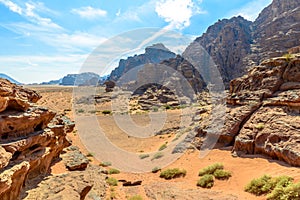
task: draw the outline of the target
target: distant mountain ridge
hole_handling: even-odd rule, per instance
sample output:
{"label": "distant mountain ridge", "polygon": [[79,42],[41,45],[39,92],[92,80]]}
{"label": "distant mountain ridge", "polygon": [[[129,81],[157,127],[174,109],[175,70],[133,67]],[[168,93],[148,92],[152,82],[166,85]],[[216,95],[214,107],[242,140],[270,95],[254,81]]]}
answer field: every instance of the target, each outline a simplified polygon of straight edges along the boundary
{"label": "distant mountain ridge", "polygon": [[0,73],[0,78],[6,79],[13,83],[20,85],[23,84],[19,82],[7,75],[3,73]]}

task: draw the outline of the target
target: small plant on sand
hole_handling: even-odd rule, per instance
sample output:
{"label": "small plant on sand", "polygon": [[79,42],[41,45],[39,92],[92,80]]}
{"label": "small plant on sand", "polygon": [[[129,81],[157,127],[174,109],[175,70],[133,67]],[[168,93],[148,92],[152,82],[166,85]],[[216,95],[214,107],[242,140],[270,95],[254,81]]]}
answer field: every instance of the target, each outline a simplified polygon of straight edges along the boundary
{"label": "small plant on sand", "polygon": [[158,112],[159,108],[157,106],[153,106],[152,108],[153,112]]}
{"label": "small plant on sand", "polygon": [[292,54],[284,54],[283,56],[286,60],[288,62],[292,60],[295,56]]}
{"label": "small plant on sand", "polygon": [[103,109],[102,114],[107,115],[111,114],[112,112],[109,110],[104,110]]}
{"label": "small plant on sand", "polygon": [[210,174],[205,174],[205,175],[201,177],[197,183],[197,186],[199,186],[203,188],[209,188],[213,187],[214,183],[214,176]]}
{"label": "small plant on sand", "polygon": [[78,108],[77,113],[84,113],[86,111],[83,109],[79,109]]}
{"label": "small plant on sand", "polygon": [[167,144],[164,144],[159,147],[159,151],[161,151],[167,148]]}
{"label": "small plant on sand", "polygon": [[119,174],[120,172],[118,169],[112,168],[108,170],[108,174]]}
{"label": "small plant on sand", "polygon": [[118,180],[112,177],[108,177],[106,180],[107,184],[111,186],[117,186],[118,184]]}
{"label": "small plant on sand", "polygon": [[231,176],[231,172],[225,170],[217,169],[213,174],[213,175],[216,179],[223,180],[229,179]]}
{"label": "small plant on sand", "polygon": [[165,170],[160,173],[160,177],[166,179],[171,179],[179,177],[184,177],[186,174],[186,170],[177,168],[172,168],[174,169],[169,169]]}
{"label": "small plant on sand", "polygon": [[163,153],[159,152],[155,154],[154,154],[151,160],[159,159],[163,157],[164,156]]}
{"label": "small plant on sand", "polygon": [[91,152],[90,152],[85,156],[90,157],[94,157],[94,154]]}
{"label": "small plant on sand", "polygon": [[112,165],[112,163],[108,161],[104,162],[102,162],[98,165],[102,167],[107,167]]}
{"label": "small plant on sand", "polygon": [[216,164],[213,164],[200,170],[198,175],[201,176],[208,174],[209,174],[213,175],[215,171],[219,169],[219,170],[223,170],[224,168],[223,164],[219,163],[214,163]]}
{"label": "small plant on sand", "polygon": [[162,170],[161,169],[160,167],[155,167],[152,169],[152,173],[156,173]]}
{"label": "small plant on sand", "polygon": [[[297,192],[297,191],[293,191],[290,189],[294,186],[293,182],[293,178],[286,176],[272,177],[267,175],[263,175],[262,177],[255,179],[254,179],[245,187],[245,191],[253,194],[258,195],[268,194],[267,199],[273,199],[275,200],[280,199],[278,200],[285,199],[291,199],[289,198],[283,198],[284,196],[289,195],[289,193]],[[299,190],[300,188],[298,188],[298,193],[300,196],[300,192]]]}
{"label": "small plant on sand", "polygon": [[148,154],[143,154],[139,155],[140,160],[141,159],[144,159],[150,157],[150,155]]}
{"label": "small plant on sand", "polygon": [[143,200],[143,198],[139,195],[135,195],[129,198],[127,199],[130,200]]}

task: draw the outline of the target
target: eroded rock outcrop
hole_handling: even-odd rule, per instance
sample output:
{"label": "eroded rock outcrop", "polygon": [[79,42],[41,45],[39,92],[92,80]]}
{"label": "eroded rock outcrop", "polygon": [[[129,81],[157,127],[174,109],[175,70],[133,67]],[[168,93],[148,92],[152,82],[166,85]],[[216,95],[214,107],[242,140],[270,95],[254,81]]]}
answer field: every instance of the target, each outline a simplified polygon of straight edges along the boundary
{"label": "eroded rock outcrop", "polygon": [[[246,75],[240,78],[233,80],[230,85],[230,95],[228,99],[229,109],[232,113],[227,118],[226,125],[231,124],[230,127],[237,127],[235,131],[231,134],[231,138],[234,143],[234,151],[250,154],[264,154],[276,159],[282,160],[294,166],[300,166],[300,155],[299,153],[300,147],[299,143],[300,139],[300,91],[299,87],[300,79],[300,58],[296,56],[293,59],[279,58],[272,59],[265,61],[259,66],[254,68]],[[232,120],[233,116],[238,116],[242,113],[246,114],[237,121]],[[249,112],[245,112],[244,106],[254,108]],[[228,132],[221,132],[221,137],[227,133]],[[233,106],[238,110],[234,111],[232,108]]]}
{"label": "eroded rock outcrop", "polygon": [[56,116],[55,113],[45,108],[39,107],[34,104],[41,98],[36,92],[13,84],[6,80],[0,78],[0,99],[2,103],[0,113],[0,150],[1,154],[0,175],[0,199],[7,200],[14,200],[19,199],[20,191],[29,180],[33,178],[47,173],[49,169],[53,159],[58,157],[62,149],[70,145],[70,143],[66,138],[66,133],[72,131],[74,127],[74,123],[70,122],[67,118],[60,116]]}

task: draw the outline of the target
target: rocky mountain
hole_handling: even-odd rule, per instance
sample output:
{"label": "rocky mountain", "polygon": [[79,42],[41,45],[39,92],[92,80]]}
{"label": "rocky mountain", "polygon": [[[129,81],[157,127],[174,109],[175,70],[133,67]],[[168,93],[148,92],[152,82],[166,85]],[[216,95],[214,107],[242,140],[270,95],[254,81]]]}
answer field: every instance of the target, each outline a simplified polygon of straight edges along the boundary
{"label": "rocky mountain", "polygon": [[99,81],[101,78],[99,75],[91,72],[84,72],[86,73],[74,74],[69,74],[63,77],[60,83],[60,85],[68,86],[72,86],[74,85],[78,86],[89,85],[97,85]]}
{"label": "rocky mountain", "polygon": [[[273,0],[273,2],[261,12],[258,18],[253,22],[248,21],[240,17],[234,17],[228,20],[220,20],[216,23],[208,28],[206,33],[196,39],[194,42],[203,47],[211,56],[218,68],[220,72],[226,87],[229,87],[229,81],[244,74],[247,70],[246,66],[250,67],[259,64],[262,60],[277,56],[281,56],[286,53],[288,49],[300,45],[300,2],[297,0]],[[194,52],[191,51],[183,53],[183,57],[188,58]]]}
{"label": "rocky mountain", "polygon": [[159,43],[153,45],[146,48],[144,54],[136,55],[132,57],[128,57],[126,60],[122,59],[119,62],[119,63],[118,67],[113,70],[110,75],[110,80],[116,81],[124,74],[130,70],[134,68],[145,64],[154,63],[159,63],[164,60],[171,59],[169,58],[174,58],[176,55],[168,49],[163,45],[163,44]]}
{"label": "rocky mountain", "polygon": [[9,80],[11,82],[19,85],[22,83],[19,82],[7,75],[2,73],[0,73],[0,78]]}
{"label": "rocky mountain", "polygon": [[34,178],[45,175],[48,171],[53,160],[58,157],[64,148],[71,144],[66,137],[67,132],[71,132],[75,124],[68,120],[65,116],[59,116],[55,113],[45,108],[40,107],[34,104],[42,97],[34,91],[15,85],[4,79],[0,79],[0,114],[1,118],[0,123],[1,128],[0,133],[0,199],[5,200],[12,200],[19,199],[21,190]]}

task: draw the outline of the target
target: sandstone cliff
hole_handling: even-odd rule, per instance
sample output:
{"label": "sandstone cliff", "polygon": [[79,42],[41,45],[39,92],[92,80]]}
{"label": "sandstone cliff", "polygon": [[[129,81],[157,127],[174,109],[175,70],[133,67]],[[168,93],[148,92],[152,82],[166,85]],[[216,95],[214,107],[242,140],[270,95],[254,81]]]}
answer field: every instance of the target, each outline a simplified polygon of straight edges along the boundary
{"label": "sandstone cliff", "polygon": [[4,79],[0,79],[0,149],[1,155],[0,160],[0,199],[5,200],[14,200],[19,199],[20,192],[29,180],[40,175],[47,173],[53,159],[58,157],[63,148],[67,147],[70,143],[66,138],[66,133],[72,131],[74,124],[64,118],[58,116],[53,112],[45,108],[39,107],[34,104],[41,98],[36,92],[21,87],[11,83]]}
{"label": "sandstone cliff", "polygon": [[[226,87],[229,88],[229,81],[246,73],[248,69],[245,67],[249,67],[257,65],[262,61],[266,59],[278,56],[281,56],[288,52],[289,49],[300,45],[300,2],[297,0],[273,0],[273,2],[260,13],[258,18],[253,22],[248,21],[240,17],[234,17],[228,20],[227,19],[221,20],[209,27],[205,33],[194,41],[203,47],[210,55],[218,67]],[[182,53],[186,59],[192,51]]]}

